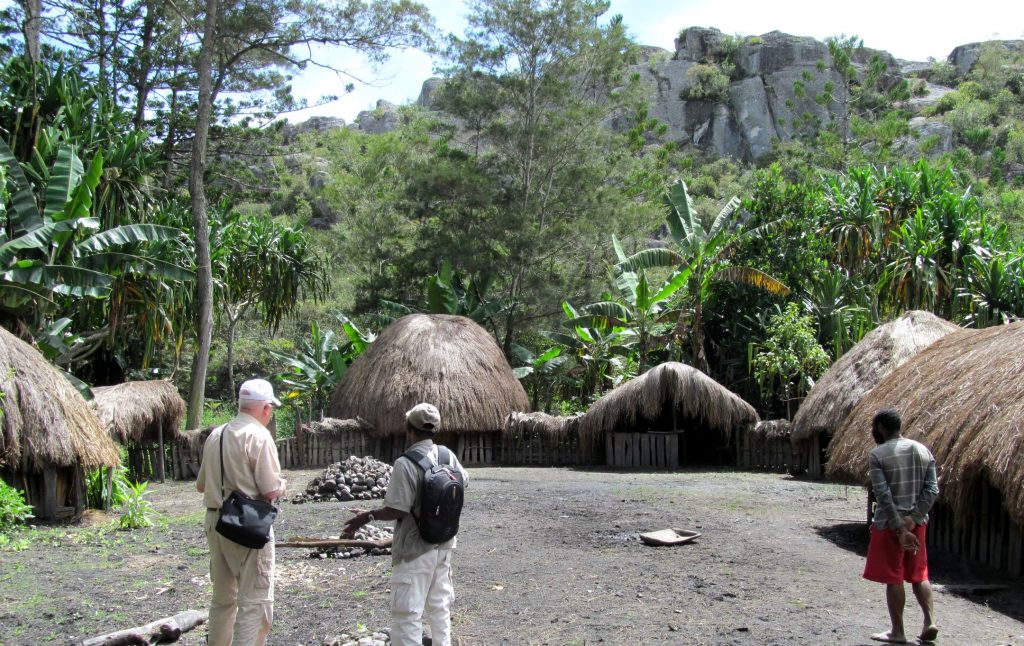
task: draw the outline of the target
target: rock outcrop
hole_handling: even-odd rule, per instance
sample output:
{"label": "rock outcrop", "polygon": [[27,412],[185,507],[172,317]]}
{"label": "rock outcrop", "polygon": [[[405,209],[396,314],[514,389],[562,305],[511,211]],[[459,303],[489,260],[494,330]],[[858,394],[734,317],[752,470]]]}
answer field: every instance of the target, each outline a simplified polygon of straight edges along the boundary
{"label": "rock outcrop", "polygon": [[[841,99],[843,80],[833,68],[827,44],[809,37],[799,37],[775,31],[758,36],[737,39],[713,28],[690,27],[681,32],[672,51],[642,45],[638,63],[631,69],[649,89],[649,114],[667,126],[663,139],[715,154],[754,162],[770,155],[776,143],[790,141],[800,133],[833,123],[841,124],[846,118],[846,103]],[[861,74],[876,55],[884,68],[880,84],[890,88],[910,74],[919,74],[931,64],[898,61],[887,52],[863,48],[854,51],[852,63]],[[914,136],[900,143],[907,148],[919,148],[922,142],[928,142],[923,153],[936,154],[952,149],[952,131],[940,121],[917,117],[910,123]],[[374,110],[361,112],[351,127],[370,133],[383,133],[397,128],[402,117],[394,105],[380,100]],[[983,43],[972,43],[955,48],[948,59],[961,76],[969,72],[982,52]],[[929,82],[924,85],[924,93],[906,102],[906,108],[915,115],[950,89]],[[424,82],[416,104],[428,110],[433,109],[442,78],[430,78]],[[700,74],[716,74],[721,87],[711,93],[698,85]],[[1024,41],[995,41],[1010,51],[1024,51]],[[611,127],[628,127],[622,118],[609,121]]]}

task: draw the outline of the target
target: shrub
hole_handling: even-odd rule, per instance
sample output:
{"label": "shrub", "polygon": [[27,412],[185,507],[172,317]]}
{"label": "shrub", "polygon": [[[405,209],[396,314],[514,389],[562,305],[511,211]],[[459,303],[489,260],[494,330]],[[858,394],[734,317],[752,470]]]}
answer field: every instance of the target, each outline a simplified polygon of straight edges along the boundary
{"label": "shrub", "polygon": [[146,499],[148,484],[144,482],[134,483],[129,483],[129,490],[122,511],[119,524],[121,529],[131,530],[151,526],[154,512],[151,502]]}
{"label": "shrub", "polygon": [[25,502],[22,492],[9,485],[0,478],[0,536],[26,523],[29,519],[33,518],[32,507]]}
{"label": "shrub", "polygon": [[[100,467],[86,474],[86,485],[87,507],[97,509],[102,509],[104,505],[104,492],[106,484],[106,468]],[[127,468],[122,466],[114,469],[111,485],[111,506],[116,507],[121,505],[125,502],[131,485],[127,478]]]}
{"label": "shrub", "polygon": [[680,97],[684,100],[697,100],[720,101],[727,99],[730,81],[729,75],[718,66],[711,64],[696,64],[688,70],[687,76],[691,84],[680,92]]}

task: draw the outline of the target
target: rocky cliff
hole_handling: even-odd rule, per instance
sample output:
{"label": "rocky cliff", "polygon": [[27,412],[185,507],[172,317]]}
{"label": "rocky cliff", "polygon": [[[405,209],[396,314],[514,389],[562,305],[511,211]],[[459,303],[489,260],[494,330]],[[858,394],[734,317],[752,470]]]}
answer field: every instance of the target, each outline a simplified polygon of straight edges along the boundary
{"label": "rocky cliff", "polygon": [[[654,47],[642,47],[641,61],[632,67],[649,89],[649,114],[668,126],[665,138],[693,148],[748,161],[762,159],[771,152],[776,141],[789,142],[800,128],[844,120],[846,107],[840,100],[820,101],[827,84],[839,89],[843,81],[833,68],[827,44],[808,37],[794,36],[777,31],[738,40],[713,28],[692,27],[681,32],[672,51]],[[907,73],[927,68],[929,64],[898,61],[886,51],[857,49],[851,63],[862,73],[875,55],[884,67],[882,84],[894,85]],[[400,123],[397,107],[381,100],[375,110],[362,112],[349,127],[375,133],[390,131]],[[943,122],[916,116],[909,123],[920,139],[928,138],[939,142],[930,148],[931,155],[952,149],[952,130]],[[978,58],[980,43],[958,46],[948,58],[960,76],[967,73]],[[924,94],[907,102],[906,108],[915,116],[923,106],[935,101],[950,89],[929,83],[924,86]],[[425,81],[417,104],[429,110],[441,79],[433,78]],[[1021,41],[1007,41],[1004,46],[1013,49],[1021,46]],[[914,138],[905,142],[905,146],[914,147]],[[716,76],[710,84],[708,75]]]}

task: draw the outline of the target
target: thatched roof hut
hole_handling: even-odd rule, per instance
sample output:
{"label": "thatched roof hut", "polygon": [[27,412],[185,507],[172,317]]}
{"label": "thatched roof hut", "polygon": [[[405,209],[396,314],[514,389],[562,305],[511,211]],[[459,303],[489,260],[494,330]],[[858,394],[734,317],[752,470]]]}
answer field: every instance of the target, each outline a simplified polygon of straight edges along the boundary
{"label": "thatched roof hut", "polygon": [[836,432],[829,450],[828,476],[836,480],[867,484],[867,456],[873,445],[870,434],[870,422],[877,409],[889,406],[896,407],[902,414],[904,436],[924,442],[932,450],[938,465],[943,500],[959,514],[969,513],[976,489],[986,480],[1002,493],[1005,507],[1016,523],[1024,523],[1024,396],[1024,322],[978,330],[963,330],[942,338],[890,374],[860,401]]}
{"label": "thatched roof hut", "polygon": [[900,317],[873,330],[838,360],[817,382],[801,405],[794,419],[791,438],[793,442],[808,441],[814,434],[834,432],[858,402],[888,374],[937,340],[961,328],[925,311],[908,311]]}
{"label": "thatched roof hut", "polygon": [[94,400],[90,403],[102,425],[115,441],[124,444],[156,441],[162,432],[164,441],[177,437],[181,423],[185,415],[186,405],[173,384],[165,380],[131,381],[111,386],[93,388]]}
{"label": "thatched roof hut", "polygon": [[759,441],[773,441],[783,439],[790,439],[792,431],[792,424],[788,420],[782,419],[775,419],[773,420],[763,420],[756,423],[751,430],[751,436]]}
{"label": "thatched roof hut", "polygon": [[556,442],[563,442],[579,430],[582,414],[576,414],[568,416],[554,416],[541,412],[528,413],[514,412],[507,417],[504,428],[505,437],[518,436],[522,437],[537,434]]}
{"label": "thatched roof hut", "polygon": [[329,416],[342,419],[362,418],[371,424],[377,436],[401,436],[404,432],[404,413],[419,402],[433,403],[441,413],[441,430],[445,433],[483,432],[496,433],[502,431],[508,413],[528,410],[529,402],[524,389],[513,373],[501,350],[488,332],[470,319],[457,316],[415,314],[400,318],[383,331],[371,345],[352,363],[333,394],[328,409]]}
{"label": "thatched roof hut", "polygon": [[305,432],[324,437],[336,437],[349,432],[364,432],[369,433],[373,431],[373,426],[368,422],[362,418],[352,419],[338,419],[328,417],[302,425]]}
{"label": "thatched roof hut", "polygon": [[685,364],[670,362],[662,364],[619,386],[594,403],[582,418],[580,428],[581,440],[590,448],[600,444],[605,433],[656,430],[674,431],[672,420],[675,417],[675,428],[690,430],[705,429],[718,431],[727,438],[734,432],[752,426],[759,418],[754,408],[742,399],[697,369]]}
{"label": "thatched roof hut", "polygon": [[108,435],[104,433],[85,400],[60,372],[44,359],[39,352],[4,329],[0,328],[0,408],[2,412],[0,443],[0,462],[13,471],[39,471],[46,467],[82,467],[117,466],[120,462],[118,449]]}

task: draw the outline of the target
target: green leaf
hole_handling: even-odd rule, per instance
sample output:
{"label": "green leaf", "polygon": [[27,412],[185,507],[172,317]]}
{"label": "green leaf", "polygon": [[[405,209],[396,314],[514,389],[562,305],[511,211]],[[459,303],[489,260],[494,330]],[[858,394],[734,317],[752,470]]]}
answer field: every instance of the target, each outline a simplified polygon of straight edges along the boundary
{"label": "green leaf", "polygon": [[524,366],[518,367],[512,369],[514,376],[518,379],[522,379],[528,376],[534,372],[534,368],[531,366]]}
{"label": "green leaf", "polygon": [[45,194],[44,221],[48,222],[67,219],[67,217],[63,217],[65,206],[71,199],[82,178],[84,171],[82,163],[71,146],[61,146],[58,151],[57,158],[51,171]]}
{"label": "green leaf", "polygon": [[454,289],[437,276],[433,276],[428,281],[427,289],[428,305],[431,313],[453,315],[458,313],[459,301]]}
{"label": "green leaf", "polygon": [[680,254],[672,250],[665,248],[653,248],[640,251],[615,266],[623,272],[636,272],[647,269],[666,267],[675,267],[682,263],[684,259]]}
{"label": "green leaf", "polygon": [[97,152],[93,159],[88,173],[83,177],[79,186],[74,190],[70,200],[65,203],[59,214],[54,214],[54,219],[69,220],[89,217],[92,205],[94,192],[102,176],[102,166],[103,160],[101,152]]}
{"label": "green leaf", "polygon": [[95,252],[103,251],[111,247],[128,244],[175,240],[181,237],[181,231],[173,227],[149,224],[132,224],[117,227],[98,233],[78,243],[77,248],[81,253],[86,251]]}
{"label": "green leaf", "polygon": [[43,223],[35,197],[32,184],[26,178],[20,164],[13,154],[5,141],[0,140],[0,162],[6,166],[9,181],[14,184],[14,190],[11,196],[12,229],[15,236],[40,227]]}

